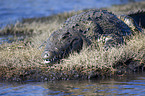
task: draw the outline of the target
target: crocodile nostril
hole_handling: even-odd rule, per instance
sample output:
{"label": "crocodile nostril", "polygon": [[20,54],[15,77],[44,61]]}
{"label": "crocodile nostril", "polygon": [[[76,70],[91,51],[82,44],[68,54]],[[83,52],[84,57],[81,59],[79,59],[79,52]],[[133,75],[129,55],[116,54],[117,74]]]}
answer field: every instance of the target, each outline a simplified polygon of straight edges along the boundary
{"label": "crocodile nostril", "polygon": [[49,56],[48,52],[47,54],[46,52],[44,55],[44,58],[48,58]]}
{"label": "crocodile nostril", "polygon": [[52,53],[53,52],[47,51],[44,52],[42,57],[44,58],[42,59],[49,59],[51,57]]}

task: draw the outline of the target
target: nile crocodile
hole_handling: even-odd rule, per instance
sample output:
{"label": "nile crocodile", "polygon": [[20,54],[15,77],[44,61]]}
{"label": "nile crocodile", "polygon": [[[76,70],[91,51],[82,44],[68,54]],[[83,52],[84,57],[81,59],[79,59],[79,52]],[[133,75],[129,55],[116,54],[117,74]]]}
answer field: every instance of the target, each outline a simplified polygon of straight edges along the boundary
{"label": "nile crocodile", "polygon": [[123,44],[124,43],[124,39],[122,39],[126,36],[132,35],[135,29],[136,30],[141,31],[141,29],[139,28],[131,17],[122,15],[121,16],[117,16],[112,13],[105,10],[92,10],[94,9],[87,11],[71,17],[72,18],[68,18],[61,27],[61,28],[56,31],[54,31],[48,39],[46,43],[46,46],[42,55],[43,60],[44,58],[44,63],[51,63],[59,60],[67,56],[68,56],[69,53],[76,51],[76,52],[80,52],[80,51],[84,46],[88,46],[92,44],[92,42],[97,41],[104,40],[104,48],[107,48],[111,46],[115,46],[119,44]]}

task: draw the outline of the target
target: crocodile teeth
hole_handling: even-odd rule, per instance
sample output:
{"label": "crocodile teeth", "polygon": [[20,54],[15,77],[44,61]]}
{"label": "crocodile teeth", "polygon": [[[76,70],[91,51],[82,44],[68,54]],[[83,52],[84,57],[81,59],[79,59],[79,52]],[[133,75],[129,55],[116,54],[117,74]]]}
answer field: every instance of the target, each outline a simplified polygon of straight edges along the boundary
{"label": "crocodile teeth", "polygon": [[50,61],[51,60],[48,59],[44,60],[44,63],[50,63]]}

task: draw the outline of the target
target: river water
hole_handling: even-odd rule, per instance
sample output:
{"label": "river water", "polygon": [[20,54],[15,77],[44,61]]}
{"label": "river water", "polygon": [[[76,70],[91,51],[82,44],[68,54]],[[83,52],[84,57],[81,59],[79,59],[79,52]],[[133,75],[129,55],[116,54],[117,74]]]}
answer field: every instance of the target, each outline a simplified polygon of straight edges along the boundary
{"label": "river water", "polygon": [[[95,80],[73,81],[75,80],[69,81],[63,81],[43,82],[20,82],[0,82],[0,96],[45,96],[50,95],[48,96],[76,95],[80,96],[89,95],[97,95],[101,96],[106,95],[110,96],[115,95],[137,95],[135,96],[145,95],[145,76],[144,72],[139,74],[133,74],[126,77],[120,78],[115,78],[104,80]],[[13,24],[18,21],[24,18],[42,17],[51,15],[68,11],[85,9],[86,8],[93,8],[110,7],[115,4],[124,4],[132,2],[140,1],[144,1],[142,0],[0,0],[0,28],[2,28],[8,24]],[[2,42],[6,42],[10,39],[7,38],[13,38],[13,36],[7,36],[5,37],[0,37],[0,45]]]}
{"label": "river water", "polygon": [[110,7],[111,5],[118,4],[124,4],[132,2],[141,1],[145,1],[143,0],[0,0],[0,27],[16,22],[24,18],[41,17],[59,13],[66,12],[74,10],[79,10],[89,8],[93,8]]}
{"label": "river water", "polygon": [[80,81],[76,80],[77,81],[72,80],[68,81],[61,81],[43,82],[28,82],[18,83],[14,82],[8,83],[0,83],[0,96],[65,96],[63,95],[68,96],[68,95],[75,96],[114,96],[118,95],[119,96],[145,96],[145,73],[136,74],[138,73],[134,74],[133,74],[126,76],[128,77],[112,78],[104,80],[84,80]]}

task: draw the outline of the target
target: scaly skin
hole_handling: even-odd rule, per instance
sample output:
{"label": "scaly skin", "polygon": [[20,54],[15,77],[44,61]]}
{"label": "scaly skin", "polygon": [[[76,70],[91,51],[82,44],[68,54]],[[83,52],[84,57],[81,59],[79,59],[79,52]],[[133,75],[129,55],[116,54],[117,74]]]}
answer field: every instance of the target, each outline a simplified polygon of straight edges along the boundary
{"label": "scaly skin", "polygon": [[136,12],[131,12],[127,15],[131,17],[135,20],[137,24],[143,28],[145,28],[145,18],[144,20],[145,15],[145,11],[143,10],[139,10]]}
{"label": "scaly skin", "polygon": [[[89,46],[92,42],[94,42],[102,40],[104,43],[104,48],[108,48],[112,46],[116,46],[116,45],[124,43],[123,37],[126,36],[128,36],[132,34],[132,29],[130,29],[130,27],[135,26],[135,28],[139,28],[133,23],[133,24],[131,23],[135,21],[133,21],[130,23],[125,23],[122,21],[128,21],[132,20],[134,20],[126,17],[121,16],[119,17],[118,17],[110,12],[103,10],[90,10],[74,16],[71,16],[73,17],[67,19],[64,23],[61,28],[51,34],[52,35],[48,38],[46,46],[44,51],[42,55],[43,59],[44,59],[44,63],[52,63],[68,56],[69,54],[70,53],[75,51],[78,52],[85,46],[85,47]],[[132,26],[127,26],[131,24],[132,24]]]}

